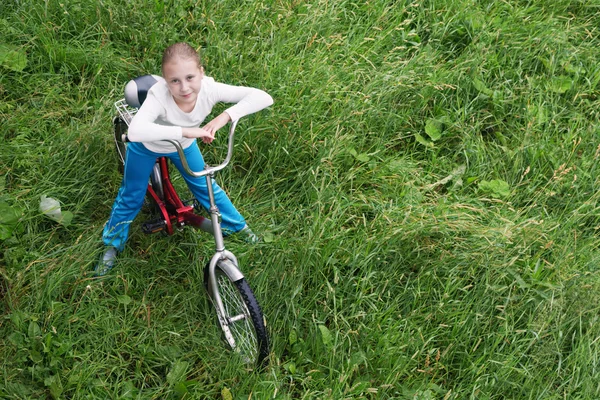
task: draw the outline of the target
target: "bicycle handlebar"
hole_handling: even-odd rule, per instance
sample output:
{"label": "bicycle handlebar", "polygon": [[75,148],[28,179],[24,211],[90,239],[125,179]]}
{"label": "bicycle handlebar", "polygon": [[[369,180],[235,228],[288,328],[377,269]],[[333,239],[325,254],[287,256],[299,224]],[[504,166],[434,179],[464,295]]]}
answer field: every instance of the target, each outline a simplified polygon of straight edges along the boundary
{"label": "bicycle handlebar", "polygon": [[229,133],[228,140],[228,146],[227,155],[223,163],[216,166],[211,167],[205,164],[205,169],[202,171],[192,171],[189,165],[185,156],[184,151],[181,145],[178,141],[172,140],[164,140],[164,141],[174,145],[180,157],[182,164],[183,168],[185,172],[192,176],[196,177],[200,177],[215,173],[225,168],[229,163],[232,157],[233,149],[233,144],[234,132],[237,125],[238,119],[230,123]]}

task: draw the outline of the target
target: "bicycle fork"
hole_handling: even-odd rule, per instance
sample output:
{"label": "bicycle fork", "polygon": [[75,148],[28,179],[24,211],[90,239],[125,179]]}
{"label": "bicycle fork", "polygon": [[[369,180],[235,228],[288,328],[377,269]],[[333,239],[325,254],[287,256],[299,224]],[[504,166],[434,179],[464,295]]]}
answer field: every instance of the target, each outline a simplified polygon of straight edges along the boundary
{"label": "bicycle fork", "polygon": [[[213,173],[208,173],[206,177],[210,207],[209,212],[211,216],[210,218],[212,225],[215,242],[215,254],[213,255],[209,264],[209,275],[208,273],[210,294],[218,309],[222,316],[227,317],[219,292],[215,274],[216,265],[219,264],[220,269],[234,282],[244,278],[244,276],[239,269],[237,259],[233,253],[225,249],[224,240],[220,223],[220,215],[219,210],[215,203],[214,194],[212,183],[213,177]],[[233,321],[227,320],[228,324]]]}

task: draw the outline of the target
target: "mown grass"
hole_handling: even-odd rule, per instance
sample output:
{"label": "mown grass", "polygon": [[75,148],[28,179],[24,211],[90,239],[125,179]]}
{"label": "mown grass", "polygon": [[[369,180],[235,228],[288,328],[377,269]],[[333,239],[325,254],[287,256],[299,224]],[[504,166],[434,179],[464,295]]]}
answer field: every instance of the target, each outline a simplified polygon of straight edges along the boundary
{"label": "mown grass", "polygon": [[[8,1],[0,5],[0,111],[1,115],[0,182],[1,367],[0,396],[6,398],[411,398],[435,399],[600,398],[598,239],[598,85],[600,81],[598,26],[600,7],[592,0],[503,2],[463,0],[397,1],[124,2],[56,2]],[[230,242],[263,307],[274,343],[269,367],[264,371],[250,371],[225,352],[202,286],[202,268],[212,250],[209,237],[187,230],[171,237],[143,236],[138,219],[118,268],[104,281],[90,276],[100,248],[100,234],[120,182],[111,136],[112,105],[131,76],[158,72],[163,47],[180,39],[201,47],[208,74],[222,81],[265,88],[276,99],[273,108],[241,121],[233,166],[219,178],[249,222],[269,240],[256,247]],[[38,211],[41,195],[56,198],[75,217],[67,227],[56,223]],[[203,150],[209,159],[222,155],[222,142]]]}

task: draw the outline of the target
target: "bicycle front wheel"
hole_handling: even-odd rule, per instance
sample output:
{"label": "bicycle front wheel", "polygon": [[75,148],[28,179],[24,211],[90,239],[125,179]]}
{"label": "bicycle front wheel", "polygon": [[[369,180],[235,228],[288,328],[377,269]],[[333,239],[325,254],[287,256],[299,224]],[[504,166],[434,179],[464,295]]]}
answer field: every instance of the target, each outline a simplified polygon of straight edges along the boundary
{"label": "bicycle front wheel", "polygon": [[[253,364],[259,367],[263,366],[269,352],[269,340],[261,309],[254,295],[245,278],[233,282],[218,264],[215,269],[215,277],[218,291],[225,311],[225,316],[221,313],[215,299],[215,294],[209,293],[216,310],[219,324],[224,334],[224,339],[228,344],[241,358],[246,364]],[[208,264],[205,269],[205,281],[208,287],[208,268]]]}

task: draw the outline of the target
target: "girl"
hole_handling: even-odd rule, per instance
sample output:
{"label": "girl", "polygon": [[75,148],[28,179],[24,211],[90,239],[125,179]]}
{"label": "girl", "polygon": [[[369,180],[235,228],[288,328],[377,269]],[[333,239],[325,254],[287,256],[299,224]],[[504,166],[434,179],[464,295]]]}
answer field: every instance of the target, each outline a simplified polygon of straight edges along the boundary
{"label": "girl", "polygon": [[[131,142],[128,146],[123,180],[109,218],[103,230],[103,241],[106,248],[96,268],[96,275],[104,275],[114,266],[118,252],[122,251],[128,236],[130,224],[141,209],[150,175],[157,156],[168,156],[181,173],[191,191],[204,208],[209,209],[208,194],[205,177],[195,178],[183,173],[181,161],[173,145],[160,141],[166,139],[177,140],[181,143],[191,169],[198,171],[204,169],[204,161],[195,139],[201,138],[204,143],[211,143],[217,131],[229,122],[258,111],[273,104],[272,97],[260,89],[222,84],[205,75],[196,49],[185,43],[176,43],[165,50],[162,60],[162,74],[165,81],[156,82],[148,92],[146,99],[129,126],[128,137]],[[215,200],[222,217],[221,225],[225,234],[240,232],[248,242],[254,243],[260,240],[251,230],[223,190],[213,181]],[[219,102],[236,103],[200,128],[201,123],[211,112],[213,106]]]}

